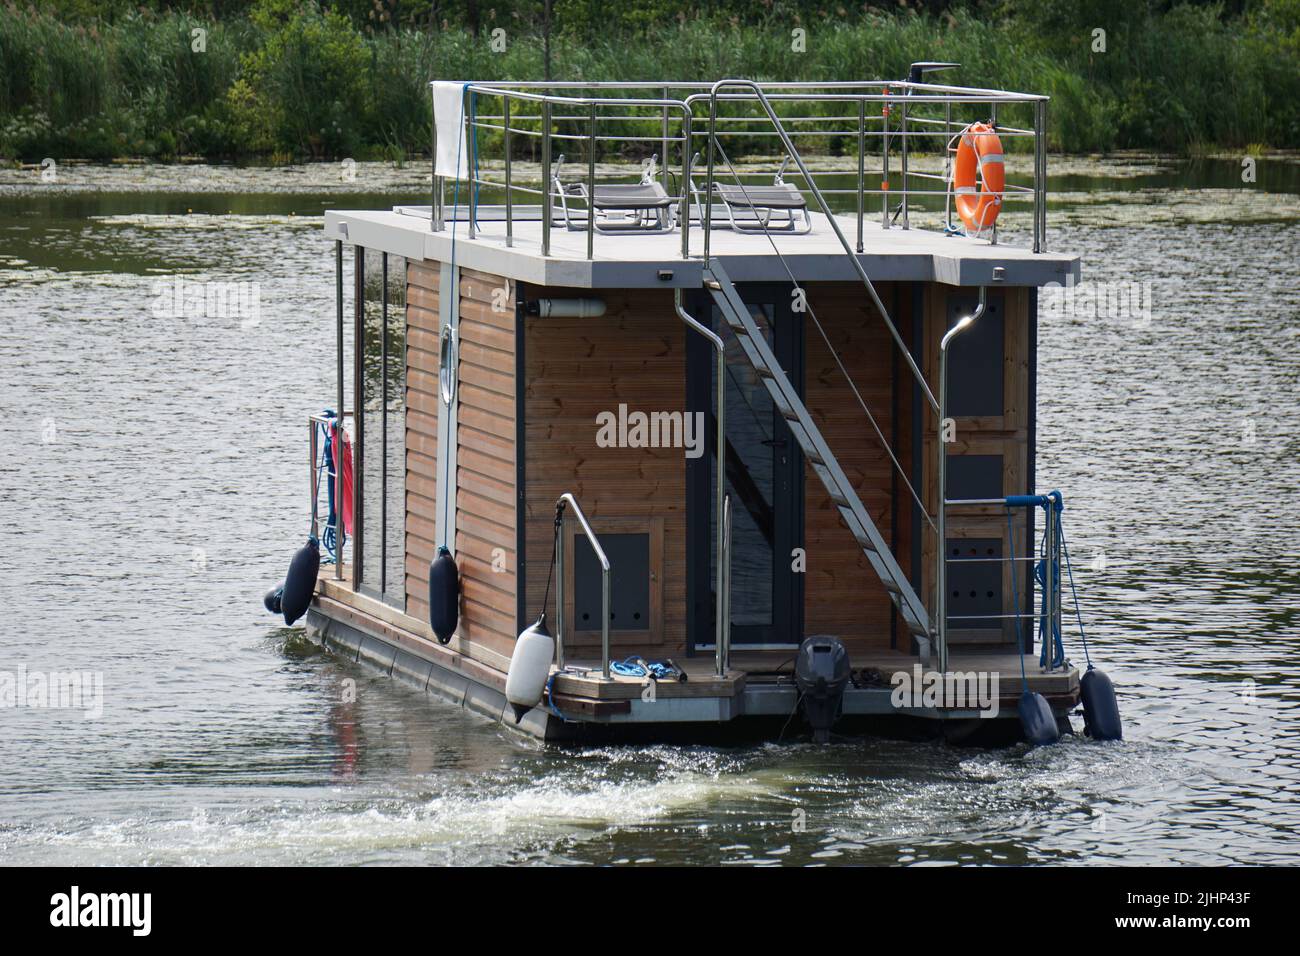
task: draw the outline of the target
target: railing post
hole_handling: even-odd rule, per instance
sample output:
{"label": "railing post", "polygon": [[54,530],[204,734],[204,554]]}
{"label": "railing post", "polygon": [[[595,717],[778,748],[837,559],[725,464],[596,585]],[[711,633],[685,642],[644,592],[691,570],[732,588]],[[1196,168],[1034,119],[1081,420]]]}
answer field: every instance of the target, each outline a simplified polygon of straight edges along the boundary
{"label": "railing post", "polygon": [[884,98],[882,105],[882,228],[887,230],[890,226],[889,217],[889,114],[890,110],[889,99],[889,90],[886,86],[883,92]]}
{"label": "railing post", "polygon": [[947,345],[953,333],[946,333],[940,348],[939,365],[939,406],[936,433],[938,453],[937,472],[938,497],[936,515],[936,552],[937,558],[935,570],[935,639],[938,669],[940,673],[947,673],[947,614],[946,609],[948,556],[947,551],[946,528],[947,452],[944,434],[947,409],[947,376],[948,358]]}
{"label": "railing post", "polygon": [[664,103],[662,114],[661,131],[661,181],[666,193],[670,185],[668,150],[669,152],[670,107],[667,102],[670,95],[670,90],[667,86],[662,90]]}
{"label": "railing post", "polygon": [[318,512],[317,502],[319,497],[317,463],[318,450],[317,441],[317,426],[314,417],[309,415],[309,487],[311,495],[311,515],[312,519],[311,530],[312,537],[319,537],[317,516]]}
{"label": "railing post", "polygon": [[505,194],[506,236],[505,243],[508,248],[513,246],[512,191],[511,119],[510,97],[507,93],[502,96],[503,105]]}
{"label": "railing post", "polygon": [[[908,133],[908,104],[905,97],[900,104],[901,110],[900,133],[902,143],[900,176],[901,182],[902,223],[904,230],[908,230],[910,226],[908,203],[909,138]],[[910,95],[910,89],[906,92]]]}
{"label": "railing post", "polygon": [[730,614],[731,598],[730,594],[732,529],[731,497],[726,495],[723,499],[723,506],[721,562],[718,576],[719,582],[719,600],[718,613],[720,625],[717,631],[716,660],[716,670],[718,678],[724,678],[730,669],[729,659],[730,651]]}
{"label": "railing post", "polygon": [[335,579],[342,581],[343,545],[342,524],[341,520],[343,507],[341,479],[343,462],[342,453],[344,386],[344,318],[343,293],[343,240],[336,240],[336,302],[337,324],[337,405],[336,409],[337,437],[331,444],[336,459],[332,463],[334,473],[335,523]]}
{"label": "railing post", "polygon": [[703,226],[704,233],[703,240],[703,258],[706,268],[709,262],[712,200],[712,193],[714,186],[715,163],[716,121],[716,95],[710,98],[708,145],[706,188],[702,206]]}
{"label": "railing post", "polygon": [[[996,132],[997,116],[997,104],[994,102],[990,104],[990,128]],[[997,238],[997,224],[996,220],[991,224],[990,237],[990,244],[996,246],[998,241]],[[1002,195],[1002,201],[1005,206],[1006,200],[1005,183]]]}
{"label": "railing post", "polygon": [[1048,670],[1052,668],[1054,635],[1053,629],[1056,621],[1055,608],[1055,587],[1053,566],[1056,530],[1055,524],[1056,520],[1054,502],[1049,496],[1046,509],[1045,530],[1048,544],[1044,558],[1046,565],[1043,584],[1044,647],[1040,648],[1040,655],[1045,651]]}
{"label": "railing post", "polygon": [[683,113],[683,148],[682,171],[682,196],[679,217],[682,240],[681,254],[683,259],[689,258],[689,244],[692,164],[692,109],[688,106]]}
{"label": "railing post", "polygon": [[543,102],[542,109],[542,192],[543,196],[542,209],[543,216],[541,240],[541,255],[546,258],[550,253],[552,209],[551,180],[551,104],[549,99]]}
{"label": "railing post", "polygon": [[611,680],[610,659],[611,653],[610,634],[611,591],[611,569],[607,564],[602,570],[602,679]]}
{"label": "railing post", "polygon": [[945,118],[943,144],[944,156],[945,207],[943,224],[945,228],[951,224],[952,178],[952,153],[950,146],[952,120],[951,115],[952,105],[950,101],[945,101]]}
{"label": "railing post", "polygon": [[865,118],[866,103],[865,98],[860,98],[858,102],[858,125],[857,210],[857,236],[856,249],[858,253],[864,252],[864,223],[865,201],[864,185],[865,169]]}
{"label": "railing post", "polygon": [[555,525],[556,581],[556,659],[558,668],[563,670],[566,665],[565,638],[566,619],[565,610],[566,580],[566,537],[563,532],[563,515],[562,510],[558,516]]}
{"label": "railing post", "polygon": [[388,553],[387,549],[388,521],[388,479],[389,457],[388,453],[389,361],[388,345],[389,325],[389,275],[388,252],[381,252],[381,316],[380,337],[381,351],[380,460],[380,513],[379,584],[381,597],[387,596],[387,581]]}
{"label": "railing post", "polygon": [[588,157],[588,221],[586,258],[590,261],[594,256],[594,243],[596,210],[595,205],[596,129],[597,106],[593,101],[590,108]]}
{"label": "railing post", "polygon": [[[1055,629],[1054,634],[1062,635],[1062,589],[1063,585],[1062,576],[1064,569],[1062,562],[1061,519],[1059,510],[1057,510],[1055,528],[1056,533],[1054,541],[1055,551],[1055,562],[1056,574],[1054,584],[1054,593]],[[1055,510],[1057,501],[1053,498],[1053,507]]]}
{"label": "railing post", "polygon": [[1045,248],[1046,203],[1046,101],[1037,101],[1035,105],[1035,147],[1033,253],[1041,253]]}
{"label": "railing post", "polygon": [[439,207],[439,190],[440,184],[437,169],[437,141],[436,108],[431,88],[430,89],[431,145],[431,231],[441,231],[442,227],[441,216],[441,211]]}
{"label": "railing post", "polygon": [[474,94],[467,89],[462,93],[465,128],[465,146],[467,153],[468,190],[469,194],[468,201],[469,211],[467,227],[467,238],[474,239],[477,210],[476,156],[474,146],[476,142],[476,130],[473,112],[469,104],[473,103]]}

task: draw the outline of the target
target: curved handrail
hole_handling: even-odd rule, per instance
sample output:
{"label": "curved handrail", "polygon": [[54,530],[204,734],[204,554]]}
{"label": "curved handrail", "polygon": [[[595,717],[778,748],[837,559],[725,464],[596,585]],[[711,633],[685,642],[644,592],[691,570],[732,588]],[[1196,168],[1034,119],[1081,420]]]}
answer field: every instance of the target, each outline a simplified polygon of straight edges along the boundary
{"label": "curved handrail", "polygon": [[[556,534],[560,535],[560,525],[566,505],[571,507],[602,568],[602,678],[611,680],[610,663],[610,615],[611,593],[611,564],[575,497],[566,491],[556,500]],[[556,618],[557,622],[557,661],[560,667],[564,667],[564,641],[565,567],[563,539],[556,546],[557,568]]]}
{"label": "curved handrail", "polygon": [[939,671],[946,673],[948,658],[947,620],[947,543],[946,524],[947,494],[947,450],[943,435],[944,423],[947,412],[947,370],[950,343],[983,315],[987,306],[987,286],[980,286],[978,305],[972,314],[961,319],[942,337],[939,352],[939,408],[938,413],[937,510],[935,584],[935,629]]}
{"label": "curved handrail", "polygon": [[[718,92],[725,87],[740,87],[749,89],[762,106],[787,152],[798,168],[818,204],[888,328],[921,390],[934,411],[938,411],[938,402],[892,320],[888,311],[861,263],[839,225],[830,207],[761,87],[755,81],[739,79],[724,79],[713,84],[710,94],[710,112],[709,149],[706,196],[712,196],[714,177],[714,161]],[[707,266],[711,202],[705,203],[705,260]]]}
{"label": "curved handrail", "polygon": [[[731,531],[731,498],[725,492],[723,480],[715,482],[714,514],[725,515],[725,522],[718,522],[718,540],[716,544],[716,560],[718,564],[718,581],[714,591],[718,605],[715,616],[714,648],[719,678],[725,674],[725,659],[723,648],[729,632],[727,611],[731,605],[731,575],[727,569],[728,549],[728,536]],[[688,312],[682,302],[681,288],[673,291],[673,306],[686,326],[707,339],[712,346],[718,362],[718,407],[714,413],[718,427],[718,467],[720,476],[727,461],[727,345],[719,335]]]}

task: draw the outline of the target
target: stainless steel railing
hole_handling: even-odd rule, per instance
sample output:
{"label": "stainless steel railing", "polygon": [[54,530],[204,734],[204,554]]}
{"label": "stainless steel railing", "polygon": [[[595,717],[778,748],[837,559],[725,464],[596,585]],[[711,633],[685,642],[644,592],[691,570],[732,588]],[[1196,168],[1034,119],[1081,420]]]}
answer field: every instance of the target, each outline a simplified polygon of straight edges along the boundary
{"label": "stainless steel railing", "polygon": [[724,645],[729,635],[729,590],[730,586],[728,544],[730,513],[730,500],[725,494],[725,481],[723,464],[726,460],[726,411],[725,390],[727,378],[726,347],[721,337],[713,330],[690,315],[684,308],[682,289],[676,289],[674,300],[676,312],[689,328],[709,341],[715,352],[716,368],[716,460],[719,464],[715,471],[715,514],[725,515],[725,520],[717,524],[716,555],[717,578],[715,589],[717,608],[715,624],[715,652],[718,677],[725,675]]}
{"label": "stainless steel railing", "polygon": [[[501,180],[473,168],[463,210],[473,237],[479,205],[478,187],[504,191],[506,245],[516,242],[515,222],[542,218],[541,254],[549,256],[553,223],[551,161],[555,142],[584,144],[588,194],[595,192],[597,151],[612,141],[639,152],[657,148],[663,157],[662,180],[669,194],[672,177],[678,176],[683,257],[690,257],[690,165],[697,141],[711,147],[721,137],[750,141],[761,151],[763,137],[777,146],[780,135],[752,124],[769,122],[766,116],[745,115],[743,105],[756,103],[755,89],[784,112],[780,119],[790,141],[820,140],[845,158],[856,153],[851,187],[819,186],[821,196],[847,196],[857,220],[857,248],[862,248],[868,196],[880,196],[881,229],[890,229],[901,212],[901,228],[910,229],[912,200],[943,199],[945,223],[951,211],[951,154],[955,137],[973,120],[994,120],[1003,141],[1030,140],[1033,159],[1029,183],[1007,183],[1003,200],[1030,203],[1033,250],[1043,250],[1046,231],[1046,97],[1015,92],[902,81],[751,84],[750,92],[717,94],[713,83],[545,82],[475,82],[466,84],[465,136],[487,132],[493,152],[501,142]],[[515,166],[520,137],[539,147],[542,182],[535,187],[521,182]],[[445,184],[434,175],[432,228],[443,229],[446,219]],[[916,168],[912,161],[919,148],[944,157],[942,174]],[[587,226],[587,255],[594,258],[597,231],[593,214]],[[805,167],[799,174],[807,191],[817,185],[815,175]],[[701,130],[696,113],[707,105],[712,114],[707,128]],[[538,205],[520,210],[515,199],[520,195],[537,197]],[[889,183],[893,157],[899,160],[900,183]],[[1011,121],[1017,112],[1026,117],[1020,126]],[[478,106],[495,103],[500,106],[487,111]],[[845,175],[832,169],[821,176]],[[878,171],[879,186],[870,182]],[[718,112],[719,102],[730,112]]]}
{"label": "stainless steel railing", "polygon": [[611,679],[610,658],[611,566],[610,562],[575,497],[567,491],[556,500],[557,519],[556,566],[556,658],[558,667],[563,669],[566,663],[564,638],[566,624],[565,615],[566,539],[560,525],[565,507],[571,508],[602,569],[602,620],[601,624],[602,662],[602,679]]}
{"label": "stainless steel railing", "polygon": [[981,287],[978,304],[973,313],[961,319],[942,336],[939,351],[939,396],[937,410],[937,472],[938,494],[936,534],[935,601],[935,625],[936,649],[940,672],[947,673],[948,645],[946,604],[947,600],[947,479],[947,442],[944,434],[947,421],[947,394],[949,347],[952,341],[977,321],[984,314],[987,304],[987,287]]}
{"label": "stainless steel railing", "polygon": [[715,652],[716,675],[720,678],[725,677],[730,668],[731,557],[732,553],[732,513],[731,498],[728,494],[723,500],[722,517],[722,560],[719,571],[720,591],[717,614],[719,622],[717,645]]}
{"label": "stainless steel railing", "polygon": [[[311,535],[316,536],[321,522],[320,509],[321,487],[332,488],[335,500],[335,516],[332,524],[326,516],[324,523],[326,530],[333,533],[333,548],[336,558],[336,577],[341,577],[342,552],[346,537],[341,521],[342,515],[342,484],[334,460],[325,462],[319,439],[319,429],[332,427],[337,420],[334,416],[317,413],[308,415],[309,486],[312,520]],[[353,418],[353,412],[345,411],[342,416],[343,421]]]}
{"label": "stainless steel railing", "polygon": [[[583,143],[586,159],[586,195],[596,196],[596,154],[601,143],[654,144],[663,152],[663,181],[667,192],[674,170],[679,170],[678,215],[683,259],[691,256],[694,145],[701,137],[708,152],[706,189],[696,217],[703,232],[703,259],[709,260],[717,156],[723,138],[751,141],[774,137],[782,155],[795,163],[804,191],[813,197],[885,321],[917,384],[943,427],[944,403],[934,395],[855,253],[863,249],[868,196],[880,196],[881,229],[890,229],[901,214],[901,228],[910,229],[911,200],[943,197],[945,225],[952,207],[951,168],[955,140],[972,120],[988,118],[1004,140],[1032,139],[1033,162],[1030,185],[1006,183],[1002,199],[1030,202],[1033,251],[1043,251],[1046,233],[1046,97],[1007,91],[914,82],[767,83],[730,79],[709,83],[594,82],[565,84],[537,82],[467,83],[464,135],[502,134],[504,181],[495,181],[472,166],[467,207],[469,236],[476,235],[479,187],[505,189],[505,244],[514,244],[516,220],[539,218],[530,208],[521,216],[513,199],[516,193],[540,197],[540,248],[543,257],[551,254],[551,230],[555,224],[552,161],[554,141]],[[801,156],[796,140],[852,141],[856,152],[856,182],[849,188],[823,185]],[[946,447],[940,440],[935,626],[940,663],[946,670]],[[519,184],[515,174],[514,137],[540,140],[541,188]],[[856,216],[856,243],[851,246],[827,196],[851,196]],[[937,145],[945,160],[941,175],[913,168],[914,143]],[[432,227],[440,230],[445,222],[444,184],[434,175]],[[588,202],[585,257],[595,258],[597,212]],[[872,137],[880,141],[880,186],[869,186]],[[1030,119],[1023,127],[998,121],[999,110],[1028,112]],[[718,528],[719,604],[724,600],[723,532]],[[500,113],[478,111],[478,98],[500,100]],[[890,185],[891,157],[899,159],[900,188]],[[945,377],[948,334],[940,353],[940,389]],[[722,661],[724,620],[719,613],[717,647]],[[761,115],[744,114],[746,104],[761,107]],[[706,126],[695,122],[707,103]],[[678,300],[678,312],[694,328],[699,325],[683,312]],[[653,119],[659,128],[640,130]],[[891,218],[891,197],[898,202]],[[719,435],[724,410],[719,408]]]}
{"label": "stainless steel railing", "polygon": [[[1008,522],[1008,551],[1002,557],[949,556],[947,546],[940,549],[940,567],[966,562],[1008,565],[1012,581],[1012,593],[1021,599],[1008,611],[992,614],[949,614],[944,600],[938,613],[939,631],[945,640],[939,644],[940,672],[947,671],[947,626],[950,621],[985,622],[1017,622],[1027,620],[1039,620],[1044,626],[1046,640],[1055,640],[1062,631],[1062,540],[1057,527],[1060,496],[1055,492],[1048,495],[1016,495],[1003,498],[975,499],[947,499],[944,507],[1001,507],[1008,511],[1022,508],[1031,515],[1034,508],[1044,508],[1045,524],[1042,549],[1036,554],[1031,546],[1025,555],[1016,554],[1014,540],[1017,530],[1012,522]],[[1013,578],[1020,572],[1017,566],[1027,563],[1032,568],[1040,562],[1046,562],[1046,571],[1040,583],[1035,574],[1030,574],[1022,596]],[[1036,582],[1041,590],[1042,611],[1034,611]],[[1049,652],[1046,656],[1048,671],[1055,670],[1054,655]],[[941,588],[939,597],[946,600],[946,593]],[[1019,646],[1018,651],[1023,654],[1026,648]],[[1027,602],[1029,610],[1022,610]]]}

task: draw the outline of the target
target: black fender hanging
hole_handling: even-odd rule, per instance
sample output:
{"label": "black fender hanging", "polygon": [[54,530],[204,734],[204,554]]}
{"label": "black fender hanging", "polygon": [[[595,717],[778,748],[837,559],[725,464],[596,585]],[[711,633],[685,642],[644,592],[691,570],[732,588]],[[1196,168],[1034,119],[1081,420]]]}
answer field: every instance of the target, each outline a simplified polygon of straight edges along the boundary
{"label": "black fender hanging", "polygon": [[430,625],[439,643],[443,645],[448,644],[457,627],[459,606],[459,583],[458,570],[454,559],[446,546],[440,546],[429,568],[429,615]]}
{"label": "black fender hanging", "polygon": [[1087,670],[1080,680],[1080,693],[1084,714],[1085,734],[1096,740],[1109,741],[1122,739],[1122,724],[1113,683],[1105,673],[1094,669],[1090,663]]}
{"label": "black fender hanging", "polygon": [[306,542],[292,557],[280,598],[280,608],[287,625],[292,625],[306,613],[316,588],[320,564],[319,542],[314,535],[308,538]]}
{"label": "black fender hanging", "polygon": [[1060,731],[1055,718],[1047,701],[1041,694],[1025,689],[1021,694],[1017,708],[1025,740],[1035,746],[1054,744],[1059,740]]}

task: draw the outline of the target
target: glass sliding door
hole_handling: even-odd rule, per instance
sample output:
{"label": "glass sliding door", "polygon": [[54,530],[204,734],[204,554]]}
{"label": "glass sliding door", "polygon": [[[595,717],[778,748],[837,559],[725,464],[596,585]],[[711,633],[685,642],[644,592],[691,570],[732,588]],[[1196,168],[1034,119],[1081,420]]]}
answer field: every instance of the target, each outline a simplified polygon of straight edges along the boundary
{"label": "glass sliding door", "polygon": [[401,610],[405,605],[405,410],[406,353],[405,348],[406,292],[406,260],[402,257],[387,255],[385,280],[387,292],[386,341],[383,358],[384,372],[384,436],[385,458],[384,481],[385,485],[384,546],[384,574],[382,584],[383,600]]}
{"label": "glass sliding door", "polygon": [[356,398],[360,493],[359,590],[400,608],[404,603],[404,515],[405,259],[372,250],[364,250],[358,319],[361,345],[358,350],[357,387],[359,393]]}
{"label": "glass sliding door", "polygon": [[[802,639],[803,575],[794,570],[794,550],[802,544],[803,522],[802,456],[764,383],[746,357],[738,339],[710,301],[712,326],[722,337],[727,350],[724,391],[726,407],[726,456],[722,466],[724,490],[732,501],[731,640],[735,646],[788,646]],[[705,411],[709,439],[702,465],[688,473],[690,521],[702,527],[707,514],[709,538],[692,537],[692,590],[708,600],[695,602],[699,615],[694,630],[696,645],[713,644],[716,608],[716,550],[712,545],[718,521],[712,491],[718,467],[716,448],[716,366],[711,352],[692,350],[688,374],[696,378],[691,406]],[[802,316],[790,310],[789,286],[764,284],[739,287],[755,322],[800,394],[803,386]]]}

